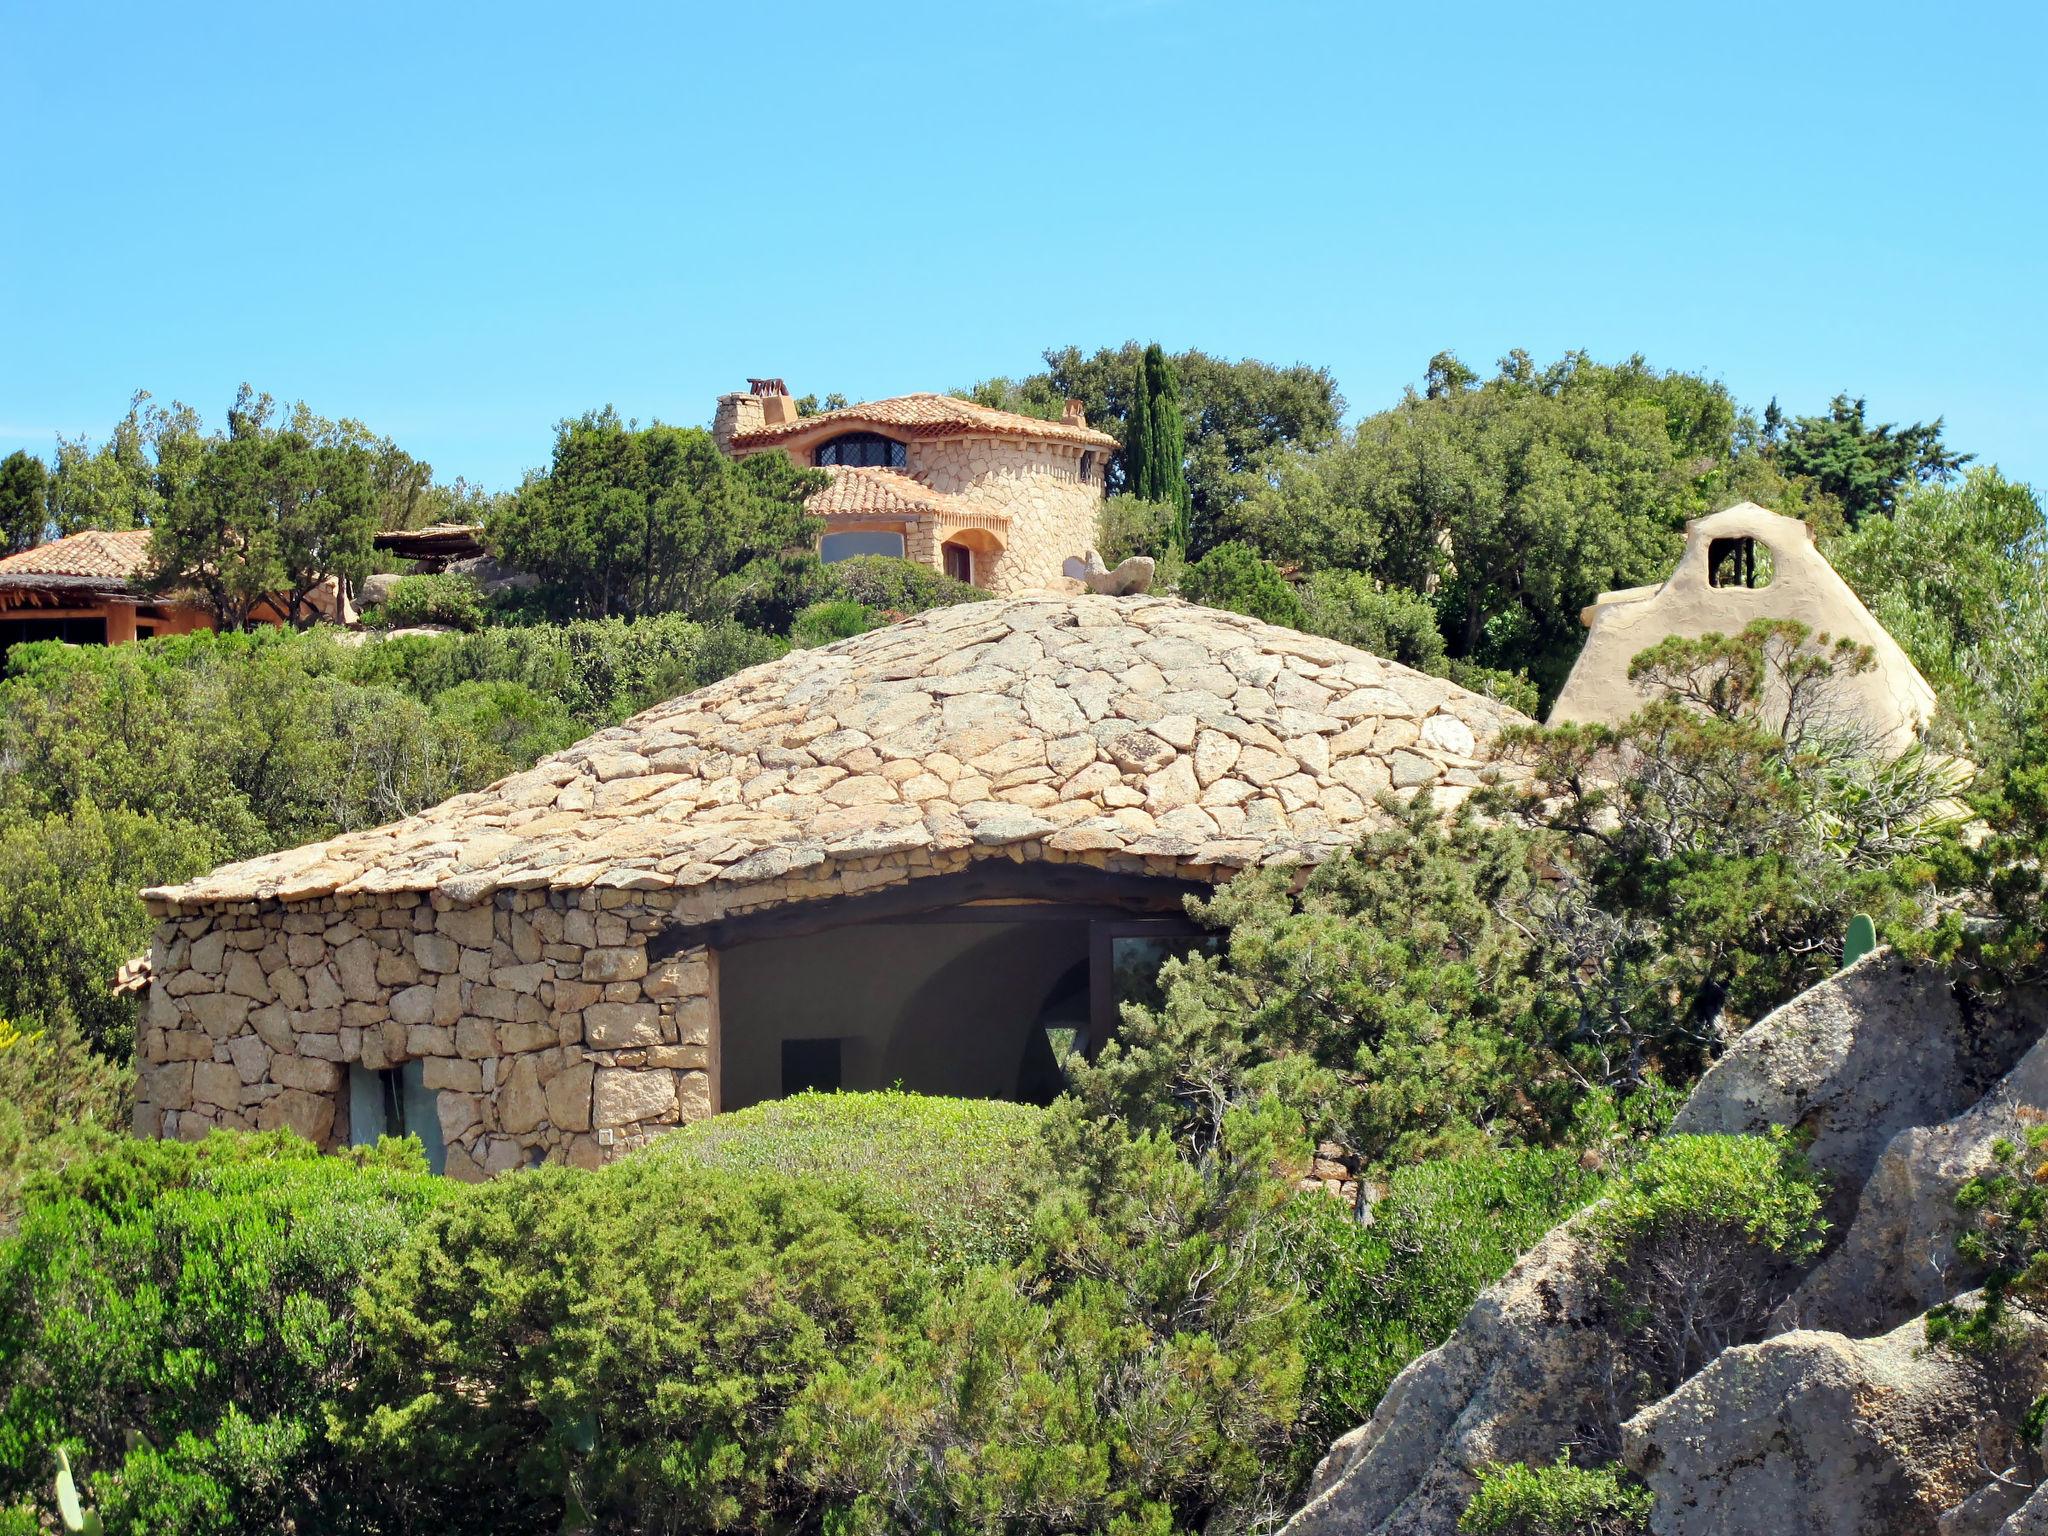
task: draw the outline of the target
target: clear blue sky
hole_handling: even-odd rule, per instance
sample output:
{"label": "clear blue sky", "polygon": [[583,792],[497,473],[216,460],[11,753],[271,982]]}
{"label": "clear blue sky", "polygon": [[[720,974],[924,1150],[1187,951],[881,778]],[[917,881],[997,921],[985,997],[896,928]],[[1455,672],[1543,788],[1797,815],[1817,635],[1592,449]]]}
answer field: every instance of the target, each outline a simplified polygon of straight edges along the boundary
{"label": "clear blue sky", "polygon": [[1815,412],[1839,389],[1867,395],[1878,419],[1947,418],[1953,443],[2048,483],[2048,115],[2043,106],[2048,10],[2039,5],[1281,4],[1222,0],[955,0],[955,4],[485,5],[163,6],[0,0],[0,141],[10,213],[0,244],[0,452],[109,428],[136,387],[196,404],[217,424],[239,380],[390,433],[442,473],[503,487],[546,458],[556,419],[609,401],[627,415],[697,424],[750,373],[862,398],[1033,370],[1044,346],[1144,340],[1333,368],[1354,415],[1391,401],[1440,347],[1482,368],[1516,345],[1547,361],[1569,347],[1709,371],[1749,403]]}

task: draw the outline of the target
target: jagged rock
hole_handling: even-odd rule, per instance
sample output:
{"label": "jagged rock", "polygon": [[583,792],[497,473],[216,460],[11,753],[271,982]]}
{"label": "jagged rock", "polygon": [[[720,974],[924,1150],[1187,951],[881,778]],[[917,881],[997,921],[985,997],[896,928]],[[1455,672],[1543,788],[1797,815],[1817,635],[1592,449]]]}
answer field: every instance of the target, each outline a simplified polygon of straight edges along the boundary
{"label": "jagged rock", "polygon": [[1452,1536],[1476,1485],[1476,1468],[1499,1460],[1550,1461],[1566,1446],[1611,1432],[1616,1417],[1609,1394],[1612,1356],[1600,1264],[1578,1223],[1568,1223],[1548,1235],[1478,1300],[1449,1341],[1412,1362],[1394,1381],[1369,1422],[1337,1441],[1317,1471],[1308,1502],[1285,1528],[1285,1536]]}
{"label": "jagged rock", "polygon": [[1886,1329],[1946,1298],[1975,1279],[1955,1254],[1955,1241],[1962,1228],[1954,1198],[1962,1183],[1991,1164],[1991,1144],[2000,1137],[2020,1141],[2028,1125],[2048,1118],[2048,1041],[2038,1042],[1990,1093],[1955,1117],[1938,1124],[1912,1127],[1891,1139],[1866,1186],[1843,1242],[1784,1305],[1780,1319],[1789,1326],[1832,1328],[1859,1335]]}
{"label": "jagged rock", "polygon": [[2030,1496],[1999,1530],[1998,1536],[2048,1536],[2048,1487]]}
{"label": "jagged rock", "polygon": [[[1318,1470],[1308,1503],[1286,1529],[1290,1536],[1450,1536],[1476,1484],[1475,1468],[1495,1460],[1549,1461],[1562,1449],[1613,1440],[1624,1405],[1610,1391],[1613,1363],[1609,1311],[1591,1249],[1570,1222],[1548,1236],[1477,1302],[1447,1343],[1417,1359],[1395,1380],[1370,1422],[1337,1441]],[[1831,1209],[1845,1215],[1889,1138],[1909,1126],[1950,1117],[1977,1099],[2022,1050],[2028,1027],[2023,1019],[1967,1028],[1945,978],[1934,968],[1908,966],[1882,950],[1754,1024],[1697,1086],[1672,1128],[1688,1134],[1753,1134],[1784,1124],[1811,1138],[1809,1153],[1836,1180]]]}
{"label": "jagged rock", "polygon": [[1808,1156],[1833,1180],[1827,1213],[1837,1230],[1855,1208],[1858,1194],[1888,1143],[1904,1129],[1946,1120],[1970,1104],[2003,1075],[2040,1030],[2012,1012],[1967,1028],[1951,988],[1938,968],[1905,964],[1884,948],[1819,984],[1751,1026],[1702,1078],[1672,1124],[1674,1132],[1700,1134],[1758,1134],[1776,1125],[1791,1128],[1807,1140]]}
{"label": "jagged rock", "polygon": [[1993,1480],[1990,1468],[2011,1465],[2019,1420],[2048,1379],[2048,1322],[2015,1314],[2011,1341],[1996,1349],[1929,1348],[1921,1317],[1879,1337],[1858,1341],[1837,1333],[1802,1330],[1727,1351],[1664,1399],[1624,1425],[1624,1459],[1656,1495],[1652,1527],[1657,1536],[1734,1536],[1738,1533],[1797,1532],[1805,1536],[1938,1536],[1940,1518]]}

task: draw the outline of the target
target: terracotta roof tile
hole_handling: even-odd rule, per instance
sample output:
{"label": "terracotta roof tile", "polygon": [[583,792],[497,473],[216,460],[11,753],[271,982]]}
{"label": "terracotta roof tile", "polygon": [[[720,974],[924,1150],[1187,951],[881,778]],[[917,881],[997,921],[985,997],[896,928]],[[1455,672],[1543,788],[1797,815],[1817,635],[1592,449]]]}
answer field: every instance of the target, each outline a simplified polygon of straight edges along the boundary
{"label": "terracotta roof tile", "polygon": [[903,472],[870,467],[829,467],[824,471],[832,477],[832,483],[806,501],[806,508],[813,516],[920,516],[951,510],[959,499],[939,492]]}
{"label": "terracotta roof tile", "polygon": [[982,434],[1047,439],[1101,447],[1116,447],[1116,438],[1094,429],[1002,411],[943,394],[917,393],[849,406],[771,426],[758,427],[734,434],[733,443],[740,448],[776,444],[824,425],[875,425],[915,438],[938,438]]}
{"label": "terracotta roof tile", "polygon": [[42,576],[104,579],[118,582],[132,579],[145,565],[151,536],[148,530],[110,532],[93,529],[46,543],[0,560],[0,578]]}

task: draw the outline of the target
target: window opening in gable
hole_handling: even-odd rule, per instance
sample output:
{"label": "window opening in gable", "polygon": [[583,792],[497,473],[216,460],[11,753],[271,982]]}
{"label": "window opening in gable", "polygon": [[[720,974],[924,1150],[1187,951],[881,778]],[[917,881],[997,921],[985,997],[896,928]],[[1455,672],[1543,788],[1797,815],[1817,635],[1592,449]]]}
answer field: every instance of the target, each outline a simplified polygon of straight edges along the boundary
{"label": "window opening in gable", "polygon": [[1751,537],[1713,539],[1709,546],[1708,569],[1709,586],[1720,588],[1734,587],[1756,589],[1769,586],[1773,575],[1773,562],[1769,545]]}

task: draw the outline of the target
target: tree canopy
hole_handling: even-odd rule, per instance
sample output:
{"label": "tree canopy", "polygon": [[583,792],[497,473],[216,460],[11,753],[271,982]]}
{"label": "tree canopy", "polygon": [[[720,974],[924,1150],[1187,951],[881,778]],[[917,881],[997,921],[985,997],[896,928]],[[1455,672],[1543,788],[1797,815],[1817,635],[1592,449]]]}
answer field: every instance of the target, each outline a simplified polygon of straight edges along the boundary
{"label": "tree canopy", "polygon": [[[1902,491],[1915,485],[1948,480],[1975,456],[1950,450],[1942,443],[1943,419],[1901,426],[1866,422],[1866,400],[1837,394],[1825,414],[1794,418],[1775,447],[1775,456],[1783,473],[1810,478],[1822,492],[1836,500],[1851,528],[1872,516],[1891,514]],[[1775,428],[1776,400],[1769,407]]]}
{"label": "tree canopy", "polygon": [[822,474],[797,468],[779,452],[729,460],[704,430],[625,422],[609,407],[559,424],[552,464],[494,511],[487,524],[489,543],[504,561],[539,578],[546,605],[556,617],[608,617],[677,612],[703,618],[721,612],[720,583],[754,562],[808,547],[819,526],[804,513],[804,499],[825,483]]}

